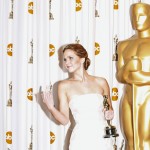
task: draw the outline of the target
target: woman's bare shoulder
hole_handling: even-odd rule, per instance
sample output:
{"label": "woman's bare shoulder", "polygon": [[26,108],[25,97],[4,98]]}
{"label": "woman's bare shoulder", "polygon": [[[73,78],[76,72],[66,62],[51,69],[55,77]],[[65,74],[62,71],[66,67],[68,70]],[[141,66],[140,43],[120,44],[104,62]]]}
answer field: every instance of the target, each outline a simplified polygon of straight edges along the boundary
{"label": "woman's bare shoulder", "polygon": [[107,84],[107,82],[106,78],[103,77],[93,76],[94,79],[98,84],[103,85]]}
{"label": "woman's bare shoulder", "polygon": [[61,81],[60,81],[58,85],[58,91],[61,93],[65,94],[67,97],[68,98],[70,94],[72,89],[73,89],[73,85],[72,87],[73,84],[71,80],[66,79]]}
{"label": "woman's bare shoulder", "polygon": [[104,77],[96,76],[91,76],[92,78],[98,81],[105,81],[106,79]]}
{"label": "woman's bare shoulder", "polygon": [[64,79],[64,80],[59,81],[58,86],[61,87],[68,87],[71,83],[72,82],[68,79]]}

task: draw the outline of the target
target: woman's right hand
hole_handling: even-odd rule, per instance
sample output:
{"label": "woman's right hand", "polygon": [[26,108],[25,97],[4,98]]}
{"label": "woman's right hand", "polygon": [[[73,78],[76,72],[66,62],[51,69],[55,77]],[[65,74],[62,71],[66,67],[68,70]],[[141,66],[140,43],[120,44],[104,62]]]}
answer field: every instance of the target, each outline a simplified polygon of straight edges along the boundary
{"label": "woman's right hand", "polygon": [[50,110],[54,108],[54,103],[53,96],[52,92],[48,91],[45,91],[41,93],[41,94],[43,101],[47,106]]}

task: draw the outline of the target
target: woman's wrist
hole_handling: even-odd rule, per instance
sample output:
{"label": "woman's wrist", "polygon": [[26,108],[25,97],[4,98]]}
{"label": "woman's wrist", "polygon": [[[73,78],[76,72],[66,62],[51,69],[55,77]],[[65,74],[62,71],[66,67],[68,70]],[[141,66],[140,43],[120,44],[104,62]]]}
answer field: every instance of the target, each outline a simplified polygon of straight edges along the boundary
{"label": "woman's wrist", "polygon": [[109,110],[114,111],[112,105],[111,107],[110,105]]}
{"label": "woman's wrist", "polygon": [[55,109],[55,105],[52,105],[47,108],[51,111],[53,111]]}

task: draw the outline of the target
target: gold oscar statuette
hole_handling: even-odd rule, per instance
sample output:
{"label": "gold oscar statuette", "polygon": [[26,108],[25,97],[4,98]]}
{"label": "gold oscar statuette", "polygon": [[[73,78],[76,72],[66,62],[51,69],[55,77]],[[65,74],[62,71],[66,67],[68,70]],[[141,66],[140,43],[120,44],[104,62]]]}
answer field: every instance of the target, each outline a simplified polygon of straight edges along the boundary
{"label": "gold oscar statuette", "polygon": [[124,140],[122,140],[121,147],[120,146],[119,150],[123,150],[124,142]]}
{"label": "gold oscar statuette", "polygon": [[31,51],[31,55],[28,63],[33,63],[33,38],[31,42],[30,41]]}
{"label": "gold oscar statuette", "polygon": [[[119,133],[118,135],[117,130],[115,126],[111,125],[110,121],[111,123],[111,120],[107,120],[108,127],[107,125],[105,128],[105,133],[104,138],[117,137],[119,136]],[[103,98],[104,98],[103,103],[104,108],[106,111],[109,110],[109,105],[107,101],[108,100],[108,96],[106,95],[104,95]]]}
{"label": "gold oscar statuette", "polygon": [[12,80],[9,85],[9,98],[7,102],[7,106],[10,107],[12,107]]}
{"label": "gold oscar statuette", "polygon": [[11,0],[11,10],[9,14],[9,19],[13,19],[13,6],[14,0]]}
{"label": "gold oscar statuette", "polygon": [[121,130],[123,134],[125,141],[125,150],[150,150],[150,4],[144,3],[140,1],[136,3],[133,3],[130,7],[130,17],[133,30],[135,30],[134,34],[122,41],[119,41],[117,48],[118,58],[116,65],[116,77],[119,83],[124,84],[122,97],[120,104],[120,120]]}
{"label": "gold oscar statuette", "polygon": [[79,37],[78,39],[78,35],[75,40],[75,43],[79,44],[80,42]]}
{"label": "gold oscar statuette", "polygon": [[97,0],[95,0],[95,17],[100,17],[97,9],[96,10]]}
{"label": "gold oscar statuette", "polygon": [[113,55],[113,59],[111,60],[115,61],[118,61],[118,57],[117,50],[118,39],[117,34],[114,38],[115,47],[115,51]]}
{"label": "gold oscar statuette", "polygon": [[95,10],[95,17],[100,17],[98,11],[99,10]]}
{"label": "gold oscar statuette", "polygon": [[[115,138],[114,137],[115,141],[113,145],[113,150],[117,150],[116,137]],[[124,144],[124,139],[123,139],[121,144],[121,148],[120,146],[119,150],[123,150]]]}
{"label": "gold oscar statuette", "polygon": [[31,140],[28,150],[32,150],[33,144],[32,140],[33,142],[33,130],[32,125],[30,129],[31,135]]}
{"label": "gold oscar statuette", "polygon": [[117,150],[116,140],[116,136],[115,139],[114,137],[115,141],[113,145],[113,150]]}
{"label": "gold oscar statuette", "polygon": [[52,15],[51,8],[52,0],[49,0],[49,20],[54,20],[53,13]]}

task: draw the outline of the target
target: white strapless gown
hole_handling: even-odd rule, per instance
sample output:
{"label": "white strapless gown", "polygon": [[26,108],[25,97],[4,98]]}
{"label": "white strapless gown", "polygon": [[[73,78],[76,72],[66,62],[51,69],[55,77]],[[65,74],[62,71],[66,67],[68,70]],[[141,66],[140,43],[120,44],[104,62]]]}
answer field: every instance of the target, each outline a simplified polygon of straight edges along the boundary
{"label": "white strapless gown", "polygon": [[69,150],[111,150],[113,149],[112,142],[110,138],[107,139],[103,138],[104,134],[104,129],[107,125],[105,118],[104,120],[104,115],[102,111],[103,107],[103,97],[102,95],[93,93],[93,94],[74,95],[71,99],[69,105],[70,108],[76,124],[73,130],[70,140]]}

